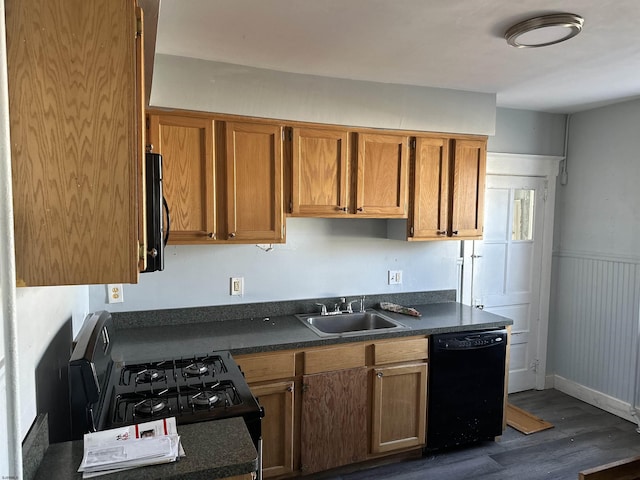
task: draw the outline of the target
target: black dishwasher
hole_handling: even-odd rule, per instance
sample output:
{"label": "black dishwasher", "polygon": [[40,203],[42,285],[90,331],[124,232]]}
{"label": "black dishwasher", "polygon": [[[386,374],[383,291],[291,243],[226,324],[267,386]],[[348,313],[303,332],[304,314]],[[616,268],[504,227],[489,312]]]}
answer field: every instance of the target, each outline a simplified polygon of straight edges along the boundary
{"label": "black dishwasher", "polygon": [[429,377],[427,438],[426,451],[462,445],[482,440],[491,440],[502,434],[505,376],[505,362],[507,338],[507,330],[501,329],[434,335],[430,337],[430,364]]}

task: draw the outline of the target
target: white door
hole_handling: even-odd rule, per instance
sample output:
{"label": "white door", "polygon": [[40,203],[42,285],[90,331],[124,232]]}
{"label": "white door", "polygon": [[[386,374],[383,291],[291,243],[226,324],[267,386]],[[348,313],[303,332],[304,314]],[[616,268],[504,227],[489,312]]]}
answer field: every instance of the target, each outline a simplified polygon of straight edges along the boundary
{"label": "white door", "polygon": [[483,241],[473,241],[473,267],[471,293],[472,304],[489,312],[504,316],[513,320],[510,354],[509,393],[536,388],[536,374],[538,370],[538,349],[540,309],[540,296],[546,179],[539,177],[488,175],[486,185]]}

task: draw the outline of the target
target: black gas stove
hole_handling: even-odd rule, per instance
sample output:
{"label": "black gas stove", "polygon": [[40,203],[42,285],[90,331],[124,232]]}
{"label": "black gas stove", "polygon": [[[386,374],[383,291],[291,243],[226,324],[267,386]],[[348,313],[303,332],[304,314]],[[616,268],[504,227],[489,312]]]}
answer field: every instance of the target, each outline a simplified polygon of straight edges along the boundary
{"label": "black gas stove", "polygon": [[258,452],[261,433],[261,419],[264,414],[262,409],[251,392],[240,369],[228,351],[219,351],[183,357],[150,361],[114,362],[111,357],[111,347],[115,333],[111,316],[108,312],[98,312],[87,317],[78,336],[78,340],[70,361],[70,394],[72,406],[72,433],[74,439],[80,439],[86,432],[114,428],[167,417],[175,417],[178,425],[240,416],[244,419]]}

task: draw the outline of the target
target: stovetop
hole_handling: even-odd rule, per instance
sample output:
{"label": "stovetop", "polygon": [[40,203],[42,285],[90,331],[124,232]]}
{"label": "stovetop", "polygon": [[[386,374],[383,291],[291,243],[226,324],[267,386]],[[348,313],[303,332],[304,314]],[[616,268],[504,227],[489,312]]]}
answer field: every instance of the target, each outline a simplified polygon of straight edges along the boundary
{"label": "stovetop", "polygon": [[118,334],[113,325],[113,320],[109,312],[103,311],[89,315],[81,328],[69,364],[72,439],[80,439],[87,432],[130,425],[154,419],[175,417],[178,425],[238,416],[242,416],[256,446],[261,434],[261,419],[264,415],[264,411],[253,395],[240,369],[228,351],[218,351],[150,361],[132,361],[131,357],[115,363],[111,355],[112,343]]}
{"label": "stovetop", "polygon": [[228,352],[215,352],[211,354],[197,355],[186,358],[121,365],[117,365],[113,375],[118,378],[113,387],[113,392],[105,420],[107,428],[136,423],[152,419],[176,416],[178,423],[189,423],[241,415],[259,410],[259,406],[249,390],[238,366]]}

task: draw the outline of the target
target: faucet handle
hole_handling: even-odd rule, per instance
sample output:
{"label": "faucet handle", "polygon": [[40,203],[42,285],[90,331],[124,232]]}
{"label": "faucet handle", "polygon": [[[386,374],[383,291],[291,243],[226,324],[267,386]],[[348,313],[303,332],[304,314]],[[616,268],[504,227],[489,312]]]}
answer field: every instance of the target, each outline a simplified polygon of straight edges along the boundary
{"label": "faucet handle", "polygon": [[353,311],[352,304],[359,301],[359,300],[355,299],[357,300],[352,300],[347,303],[346,302],[347,308],[347,312],[349,313],[353,313]]}
{"label": "faucet handle", "polygon": [[360,313],[366,312],[365,311],[364,304],[365,296],[363,295],[359,301],[360,301]]}
{"label": "faucet handle", "polygon": [[314,304],[321,307],[321,315],[325,316],[325,315],[329,314],[327,312],[327,308],[325,304],[321,303],[316,303]]}

